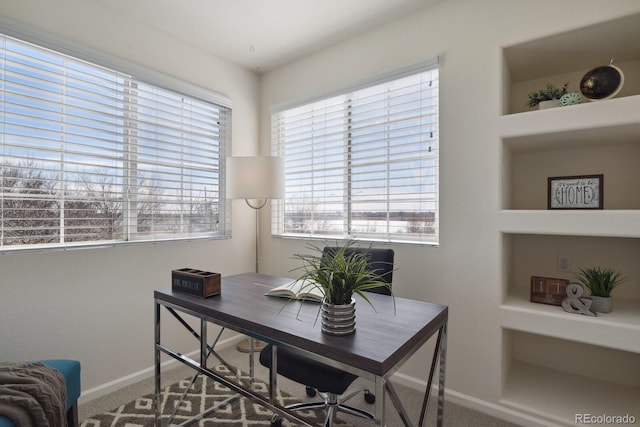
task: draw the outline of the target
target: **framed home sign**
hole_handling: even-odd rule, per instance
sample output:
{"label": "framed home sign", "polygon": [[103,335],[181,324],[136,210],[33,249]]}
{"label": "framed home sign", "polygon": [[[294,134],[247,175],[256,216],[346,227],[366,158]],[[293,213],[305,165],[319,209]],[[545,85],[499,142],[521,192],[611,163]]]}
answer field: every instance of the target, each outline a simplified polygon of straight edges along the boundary
{"label": "framed home sign", "polygon": [[591,175],[552,177],[548,177],[548,209],[603,209],[603,174]]}

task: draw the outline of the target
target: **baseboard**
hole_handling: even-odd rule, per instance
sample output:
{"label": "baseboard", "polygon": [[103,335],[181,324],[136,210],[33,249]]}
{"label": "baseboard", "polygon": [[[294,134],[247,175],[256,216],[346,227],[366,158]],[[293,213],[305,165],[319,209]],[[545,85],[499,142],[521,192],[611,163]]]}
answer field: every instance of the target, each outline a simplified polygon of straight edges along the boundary
{"label": "baseboard", "polygon": [[[449,389],[445,387],[445,400],[486,414],[507,421],[526,427],[550,427],[549,422],[502,405],[486,401]],[[423,393],[428,382],[397,372],[392,376],[392,382],[405,386]],[[431,395],[437,395],[437,384],[432,384]]]}
{"label": "baseboard", "polygon": [[[87,390],[83,390],[78,402],[80,404],[102,397],[129,385],[151,378],[155,375],[155,369],[153,366],[142,370],[95,387]],[[235,336],[219,341],[216,346],[216,350],[220,349],[224,349],[229,347],[235,345],[245,337],[242,335],[235,335]],[[162,370],[178,367],[178,361],[171,359],[162,363]],[[197,358],[200,350],[196,350],[191,353],[185,355],[192,358]]]}

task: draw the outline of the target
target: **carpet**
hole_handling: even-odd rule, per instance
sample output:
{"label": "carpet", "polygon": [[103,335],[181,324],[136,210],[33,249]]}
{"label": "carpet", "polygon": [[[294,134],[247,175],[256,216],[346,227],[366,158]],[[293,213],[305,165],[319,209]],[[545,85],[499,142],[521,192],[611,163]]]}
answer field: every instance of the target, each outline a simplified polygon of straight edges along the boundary
{"label": "carpet", "polygon": [[[155,394],[148,394],[107,412],[84,419],[79,426],[83,427],[155,427]],[[261,405],[246,398],[237,398],[191,425],[202,427],[213,426],[269,426],[273,413]],[[232,390],[200,374],[178,409],[171,425],[177,425],[235,394]],[[190,377],[163,388],[161,394],[161,416],[164,427],[185,390],[191,382]],[[322,425],[324,418],[324,410],[319,409],[312,411],[300,411],[299,414],[313,424]],[[237,382],[236,375],[221,364],[213,368],[218,374]],[[294,397],[279,391],[277,397],[280,404],[287,405],[298,402]],[[268,385],[256,379],[253,386],[256,392],[265,396],[268,394]],[[282,426],[293,426],[297,425],[285,419]],[[242,379],[248,380],[248,374],[242,373]],[[344,426],[349,425],[337,420],[337,425]]]}

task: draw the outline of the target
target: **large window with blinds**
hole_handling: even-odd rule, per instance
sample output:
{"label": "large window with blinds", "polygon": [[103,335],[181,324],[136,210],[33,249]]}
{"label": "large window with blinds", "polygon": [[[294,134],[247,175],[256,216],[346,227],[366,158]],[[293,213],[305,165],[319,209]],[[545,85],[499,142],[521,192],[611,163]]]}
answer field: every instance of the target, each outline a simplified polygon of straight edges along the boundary
{"label": "large window with blinds", "polygon": [[285,200],[273,203],[272,232],[277,236],[310,237],[435,244],[438,240],[438,155],[439,149],[438,126],[438,67],[432,66],[422,70],[339,95],[272,114],[272,153],[285,158]]}
{"label": "large window with blinds", "polygon": [[126,73],[101,66],[7,36],[0,37],[0,250],[93,244],[97,243],[222,236],[227,233],[223,186],[225,148],[228,144],[231,110],[216,104],[146,83]]}

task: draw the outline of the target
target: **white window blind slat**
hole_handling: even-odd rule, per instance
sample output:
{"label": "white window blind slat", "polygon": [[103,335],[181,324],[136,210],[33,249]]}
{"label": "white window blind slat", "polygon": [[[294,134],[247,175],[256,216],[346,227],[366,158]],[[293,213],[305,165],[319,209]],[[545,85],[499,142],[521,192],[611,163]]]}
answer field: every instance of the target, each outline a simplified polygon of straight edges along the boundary
{"label": "white window blind slat", "polygon": [[220,187],[231,112],[228,108],[141,82],[125,74],[6,36],[0,36],[0,177],[0,249],[59,246],[92,243],[224,235],[228,230],[228,220]]}
{"label": "white window blind slat", "polygon": [[438,243],[438,70],[435,66],[417,73],[276,113],[272,115],[272,154],[285,157],[285,200],[273,202],[272,233],[285,236],[364,239],[369,240]]}

